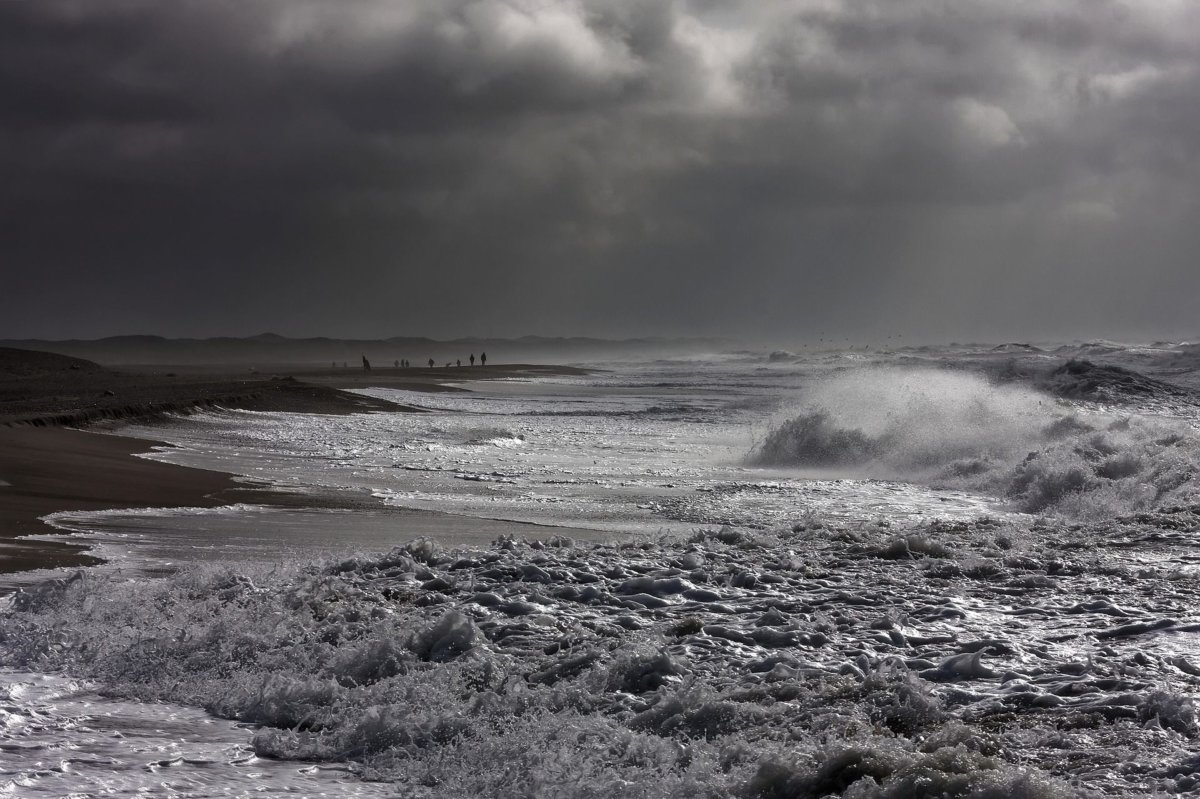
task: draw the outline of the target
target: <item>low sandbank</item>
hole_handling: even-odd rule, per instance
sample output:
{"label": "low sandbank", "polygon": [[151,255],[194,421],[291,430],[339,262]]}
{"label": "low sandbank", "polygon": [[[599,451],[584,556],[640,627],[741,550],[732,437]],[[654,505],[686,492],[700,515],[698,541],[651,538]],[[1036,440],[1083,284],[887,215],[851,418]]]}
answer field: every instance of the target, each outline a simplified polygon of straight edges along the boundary
{"label": "low sandbank", "polygon": [[218,407],[265,411],[284,411],[337,414],[382,410],[412,410],[394,403],[344,392],[329,384],[302,381],[286,374],[235,373],[232,369],[190,373],[168,367],[111,370],[88,361],[50,354],[0,348],[0,425],[68,426],[81,427],[99,423],[149,419],[166,414]]}
{"label": "low sandbank", "polygon": [[[516,365],[425,369],[287,369],[275,374],[235,374],[233,369],[155,366],[122,367],[119,371],[65,356],[0,348],[0,573],[97,564],[81,547],[24,537],[56,531],[40,519],[56,511],[152,507],[211,507],[238,502],[294,506],[316,500],[236,482],[229,474],[136,458],[162,442],[76,429],[91,426],[112,429],[127,421],[146,421],[169,414],[222,407],[250,410],[337,414],[377,411],[417,411],[421,409],[349,393],[344,388],[388,387],[420,391],[465,390],[448,384],[472,380],[585,373],[568,367]],[[328,496],[318,502],[330,506]],[[343,503],[348,508],[361,499]]]}

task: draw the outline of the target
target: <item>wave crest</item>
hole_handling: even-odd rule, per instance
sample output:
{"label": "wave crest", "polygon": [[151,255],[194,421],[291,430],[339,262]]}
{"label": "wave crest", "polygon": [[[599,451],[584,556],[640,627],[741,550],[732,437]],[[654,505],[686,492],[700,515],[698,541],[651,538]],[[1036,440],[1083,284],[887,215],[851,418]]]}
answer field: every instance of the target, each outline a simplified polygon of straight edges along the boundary
{"label": "wave crest", "polygon": [[843,469],[846,475],[909,480],[942,487],[977,491],[1010,500],[1020,511],[1094,518],[1196,502],[1200,497],[1200,435],[1180,421],[1142,417],[1079,416],[1073,407],[1026,387],[991,384],[976,375],[936,370],[865,369],[836,376],[810,389],[799,413],[776,424],[750,454],[751,464],[811,470]]}
{"label": "wave crest", "polygon": [[837,427],[827,412],[816,411],[803,414],[784,422],[770,432],[757,450],[755,459],[758,463],[774,465],[796,465],[830,466],[860,464],[879,457],[887,450],[887,441],[869,436],[861,430]]}

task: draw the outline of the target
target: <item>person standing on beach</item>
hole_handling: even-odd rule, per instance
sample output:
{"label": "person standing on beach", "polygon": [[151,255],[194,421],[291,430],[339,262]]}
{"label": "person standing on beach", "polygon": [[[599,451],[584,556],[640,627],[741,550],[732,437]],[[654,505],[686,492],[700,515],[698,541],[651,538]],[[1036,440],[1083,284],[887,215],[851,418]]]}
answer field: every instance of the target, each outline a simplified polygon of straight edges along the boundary
{"label": "person standing on beach", "polygon": [[471,366],[475,366],[475,361],[476,359],[474,353],[472,353],[469,358],[469,359]]}
{"label": "person standing on beach", "polygon": [[370,371],[371,368],[368,360],[364,354],[362,357],[362,363],[364,371]]}
{"label": "person standing on beach", "polygon": [[433,368],[435,363],[433,358],[428,359],[428,364],[429,368]]}
{"label": "person standing on beach", "polygon": [[486,352],[482,352],[484,353],[481,353],[480,360],[481,366],[486,366],[486,361],[487,359]]}

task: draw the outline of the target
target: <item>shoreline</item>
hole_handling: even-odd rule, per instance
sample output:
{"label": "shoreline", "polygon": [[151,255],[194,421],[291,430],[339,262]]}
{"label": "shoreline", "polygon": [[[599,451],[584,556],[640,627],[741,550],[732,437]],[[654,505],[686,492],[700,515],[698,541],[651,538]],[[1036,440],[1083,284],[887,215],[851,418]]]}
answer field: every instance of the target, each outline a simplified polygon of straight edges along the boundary
{"label": "shoreline", "polygon": [[[174,371],[162,373],[96,371],[0,381],[0,574],[97,565],[105,561],[87,553],[87,545],[30,539],[26,536],[62,533],[41,518],[55,512],[169,507],[215,507],[242,502],[284,507],[385,508],[381,502],[284,492],[246,482],[229,473],[176,465],[138,457],[168,443],[118,434],[125,421],[148,421],[171,414],[223,408],[263,411],[339,414],[379,411],[424,412],[417,408],[355,394],[342,390],[379,387],[426,391],[467,391],[445,382],[588,373],[571,367],[505,366],[393,370],[385,369],[349,374],[347,369],[298,371],[287,376],[236,382]],[[397,519],[430,521],[438,513],[396,509]]]}
{"label": "shoreline", "polygon": [[41,520],[53,512],[149,507],[213,507],[228,503],[219,498],[223,492],[248,489],[226,473],[160,463],[136,457],[165,442],[76,429],[28,426],[0,429],[0,499],[0,573],[95,565],[103,561],[86,553],[86,547],[27,538],[31,535],[62,532]]}

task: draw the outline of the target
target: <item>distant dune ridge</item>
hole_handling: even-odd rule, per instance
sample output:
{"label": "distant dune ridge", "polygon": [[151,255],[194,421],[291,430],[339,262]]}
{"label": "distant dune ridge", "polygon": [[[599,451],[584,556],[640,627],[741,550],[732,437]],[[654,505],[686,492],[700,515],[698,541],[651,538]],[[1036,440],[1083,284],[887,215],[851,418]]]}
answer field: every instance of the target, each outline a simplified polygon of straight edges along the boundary
{"label": "distant dune ridge", "polygon": [[623,357],[652,357],[661,354],[713,351],[735,346],[730,340],[713,338],[637,338],[618,340],[579,337],[559,338],[532,336],[511,339],[495,338],[466,338],[444,341],[421,337],[396,337],[385,339],[291,338],[269,333],[249,337],[171,338],[145,335],[119,336],[90,340],[0,340],[0,347],[36,350],[93,360],[105,364],[170,364],[174,365],[237,364],[255,365],[308,363],[358,366],[365,355],[374,365],[391,366],[399,358],[423,365],[429,357],[439,365],[487,352],[491,363],[555,363]]}

